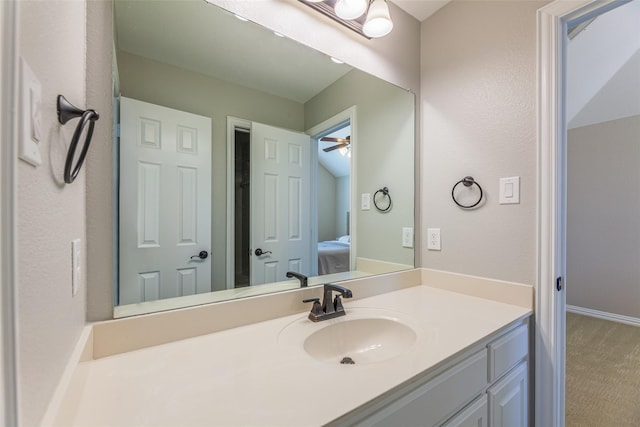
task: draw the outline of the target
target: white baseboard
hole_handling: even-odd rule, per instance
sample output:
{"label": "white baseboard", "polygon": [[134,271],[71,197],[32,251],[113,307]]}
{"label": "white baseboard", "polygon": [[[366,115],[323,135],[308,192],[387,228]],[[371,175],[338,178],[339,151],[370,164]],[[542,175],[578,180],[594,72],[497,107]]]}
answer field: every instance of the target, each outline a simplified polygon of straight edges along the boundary
{"label": "white baseboard", "polygon": [[587,316],[593,317],[616,322],[621,323],[627,324],[635,326],[640,326],[640,318],[633,317],[591,309],[570,305],[566,305],[566,311]]}

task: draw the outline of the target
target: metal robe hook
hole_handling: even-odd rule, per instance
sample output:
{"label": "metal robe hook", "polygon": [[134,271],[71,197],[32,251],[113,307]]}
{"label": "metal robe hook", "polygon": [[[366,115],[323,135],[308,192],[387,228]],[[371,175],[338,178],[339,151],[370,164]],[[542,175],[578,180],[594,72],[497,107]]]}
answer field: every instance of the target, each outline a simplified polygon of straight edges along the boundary
{"label": "metal robe hook", "polygon": [[[62,95],[58,95],[57,100],[57,108],[58,120],[60,124],[66,124],[69,120],[80,117],[81,119],[75,130],[70,144],[65,163],[64,178],[65,183],[72,183],[78,175],[84,161],[90,145],[95,123],[99,119],[99,115],[96,111],[91,109],[83,110],[74,106]],[[80,137],[87,124],[89,124],[84,143],[76,164],[73,166],[73,161]]]}

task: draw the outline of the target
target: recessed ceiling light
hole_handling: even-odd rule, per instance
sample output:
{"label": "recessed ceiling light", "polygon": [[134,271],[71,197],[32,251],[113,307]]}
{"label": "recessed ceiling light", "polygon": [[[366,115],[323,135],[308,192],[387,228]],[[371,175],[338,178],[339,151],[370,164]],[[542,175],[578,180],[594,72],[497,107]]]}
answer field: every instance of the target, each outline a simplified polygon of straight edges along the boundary
{"label": "recessed ceiling light", "polygon": [[337,64],[344,64],[344,62],[334,57],[330,57],[331,61]]}
{"label": "recessed ceiling light", "polygon": [[248,19],[236,14],[234,14],[235,17],[240,20],[244,22],[248,22],[249,21]]}
{"label": "recessed ceiling light", "polygon": [[282,34],[278,32],[274,31],[274,34],[278,37],[284,38],[285,36]]}

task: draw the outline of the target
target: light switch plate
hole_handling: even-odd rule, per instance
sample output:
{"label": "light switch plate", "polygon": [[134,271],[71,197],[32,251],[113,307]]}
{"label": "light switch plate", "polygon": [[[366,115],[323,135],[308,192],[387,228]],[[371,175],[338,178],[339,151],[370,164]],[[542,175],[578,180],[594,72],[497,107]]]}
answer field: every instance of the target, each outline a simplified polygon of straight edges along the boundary
{"label": "light switch plate", "polygon": [[500,178],[499,204],[520,204],[520,176],[514,177]]}
{"label": "light switch plate", "polygon": [[20,122],[19,135],[18,154],[19,158],[35,166],[41,165],[42,161],[39,146],[37,142],[41,137],[42,133],[41,102],[42,104],[42,88],[40,82],[25,60],[21,57],[20,72],[20,83],[19,118]]}
{"label": "light switch plate", "polygon": [[370,193],[362,193],[361,198],[361,210],[370,210],[370,204],[371,198]]}

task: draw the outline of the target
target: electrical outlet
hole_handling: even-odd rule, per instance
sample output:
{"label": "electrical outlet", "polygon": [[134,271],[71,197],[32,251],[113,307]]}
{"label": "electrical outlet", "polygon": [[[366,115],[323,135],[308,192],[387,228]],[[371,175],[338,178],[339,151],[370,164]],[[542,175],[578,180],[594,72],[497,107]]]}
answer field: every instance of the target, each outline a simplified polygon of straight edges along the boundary
{"label": "electrical outlet", "polygon": [[411,227],[403,227],[402,230],[402,246],[408,248],[413,248],[414,237],[413,234],[413,228]]}
{"label": "electrical outlet", "polygon": [[72,296],[75,296],[78,292],[80,284],[81,276],[81,239],[76,239],[72,241],[72,260],[71,264],[72,272]]}
{"label": "electrical outlet", "polygon": [[441,245],[440,228],[427,228],[427,250],[434,250],[438,251],[441,250]]}

